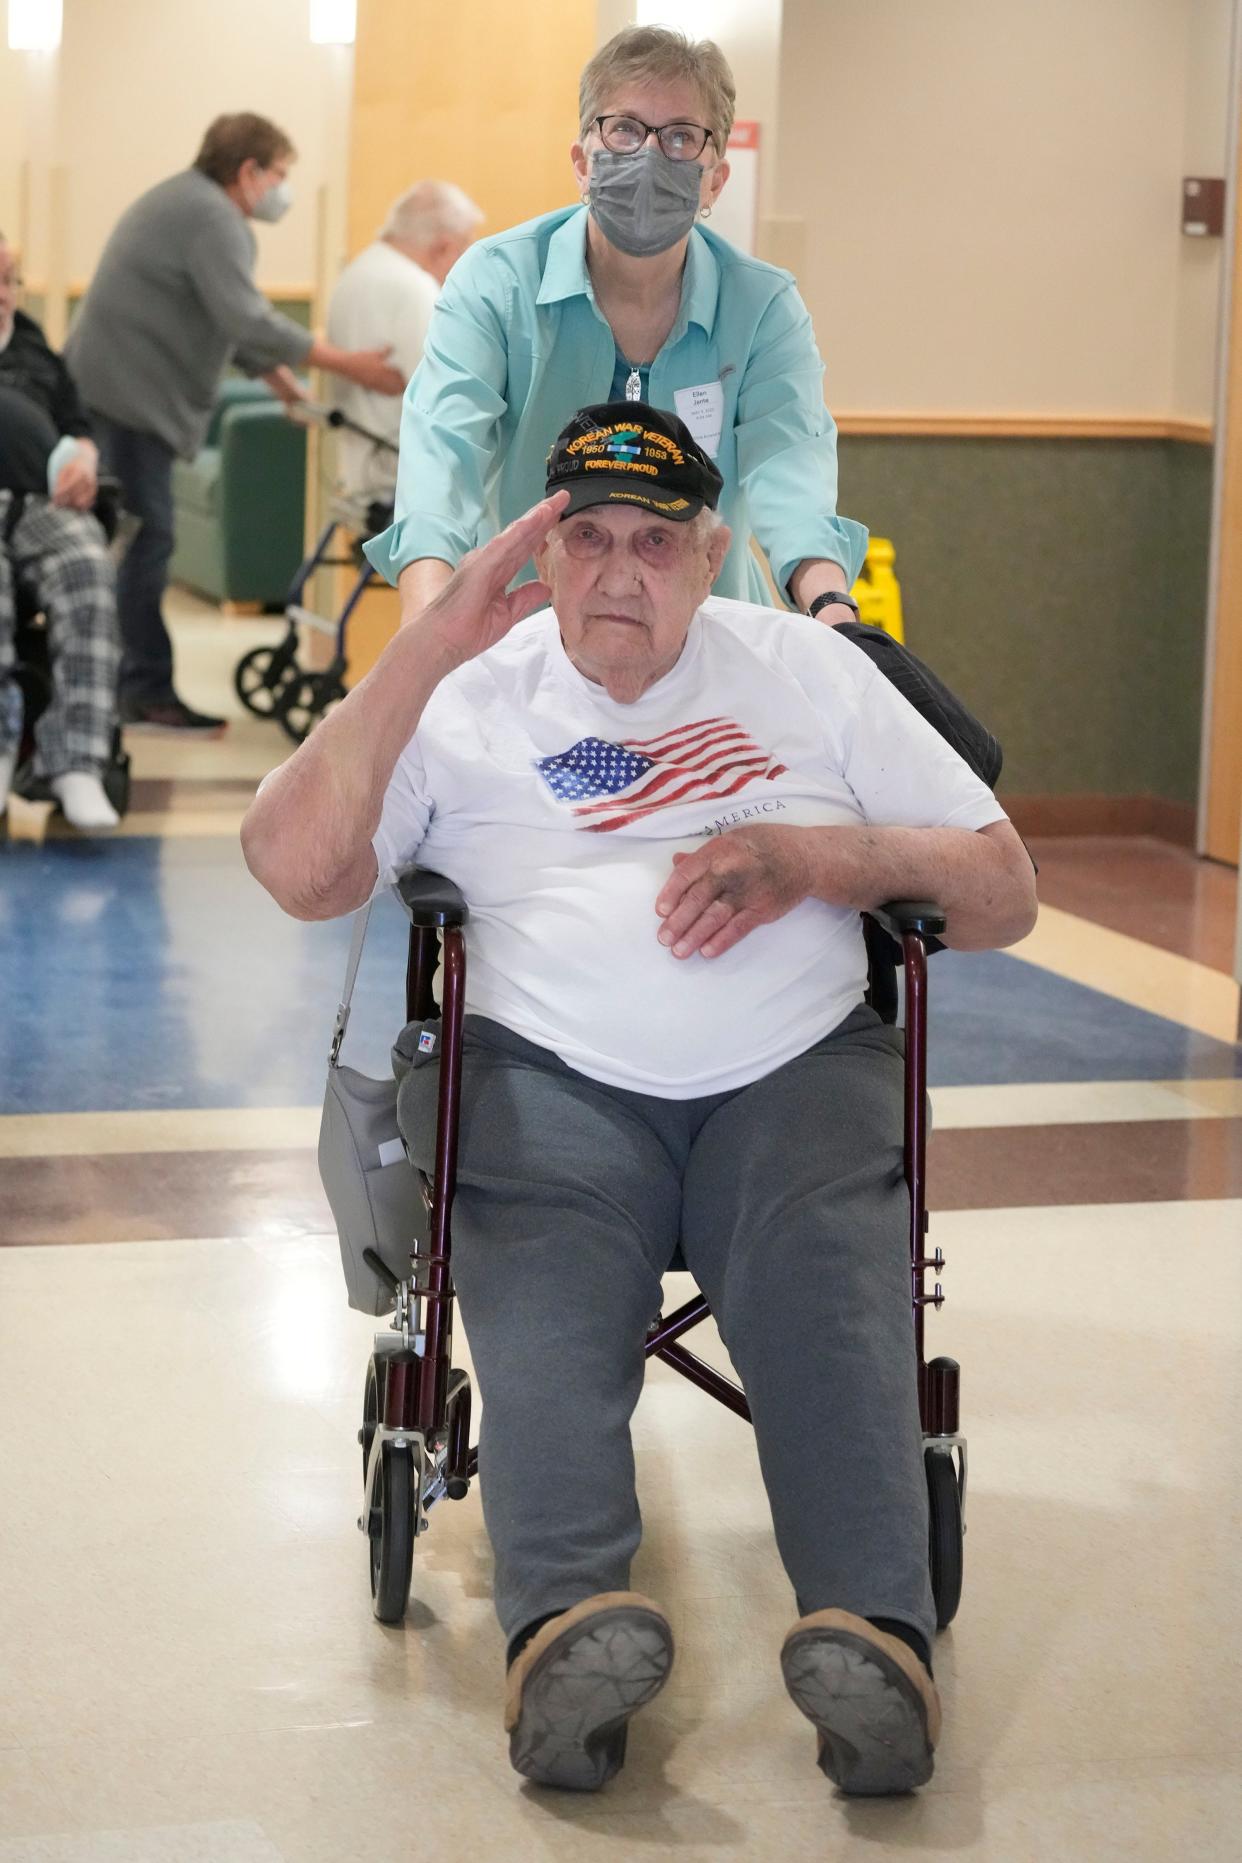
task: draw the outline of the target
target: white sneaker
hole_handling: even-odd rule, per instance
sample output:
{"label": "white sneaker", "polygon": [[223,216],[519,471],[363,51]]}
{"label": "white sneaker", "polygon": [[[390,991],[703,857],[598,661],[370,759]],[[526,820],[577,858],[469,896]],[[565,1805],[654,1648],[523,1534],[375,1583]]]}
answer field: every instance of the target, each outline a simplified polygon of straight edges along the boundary
{"label": "white sneaker", "polygon": [[66,820],[74,827],[83,832],[95,832],[115,828],[121,819],[108,799],[99,776],[88,772],[70,772],[51,779],[49,786],[59,802]]}

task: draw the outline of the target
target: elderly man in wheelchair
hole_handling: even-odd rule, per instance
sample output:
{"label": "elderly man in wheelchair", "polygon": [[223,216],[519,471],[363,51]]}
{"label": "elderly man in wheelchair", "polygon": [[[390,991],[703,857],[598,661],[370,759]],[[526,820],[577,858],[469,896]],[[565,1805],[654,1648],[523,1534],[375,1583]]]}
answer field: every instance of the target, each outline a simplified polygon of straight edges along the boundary
{"label": "elderly man in wheelchair", "polygon": [[0,233],[0,816],[5,812],[23,737],[24,709],[22,686],[15,674],[17,629],[22,606],[44,612],[51,660],[50,699],[35,725],[31,785],[55,801],[73,827],[87,833],[115,827],[119,818],[103,782],[113,763],[119,647],[113,570],[103,528],[92,513],[98,495],[97,454],[79,396],[62,359],[49,347],[38,324],[17,308],[18,276],[15,255]]}
{"label": "elderly man in wheelchair", "polygon": [[[513,1765],[538,1782],[592,1790],[622,1766],[629,1717],[664,1685],[674,1650],[660,1605],[628,1589],[640,1528],[629,1427],[663,1275],[678,1248],[709,1302],[748,1398],[778,1546],[800,1613],[781,1651],[786,1687],[817,1730],[820,1766],[847,1793],[908,1791],[930,1777],[941,1712],[932,1675],[927,1501],[912,1346],[901,1036],[866,1005],[862,912],[897,898],[937,899],[956,949],[992,949],[1025,936],[1037,912],[1030,859],[990,791],[855,646],[818,621],[709,595],[730,534],[715,518],[721,476],[678,420],[639,403],[581,410],[549,452],[548,499],[464,560],[441,596],[402,629],[372,672],[261,790],[242,831],[249,866],[288,913],[313,920],[357,909],[411,857],[455,882],[469,902],[471,932],[452,1265],[484,1405],[479,1467],[508,1661],[506,1719]],[[413,1065],[401,1088],[400,1119],[410,1157],[430,1171],[435,1151],[436,1067]],[[532,553],[541,580],[505,590]]]}

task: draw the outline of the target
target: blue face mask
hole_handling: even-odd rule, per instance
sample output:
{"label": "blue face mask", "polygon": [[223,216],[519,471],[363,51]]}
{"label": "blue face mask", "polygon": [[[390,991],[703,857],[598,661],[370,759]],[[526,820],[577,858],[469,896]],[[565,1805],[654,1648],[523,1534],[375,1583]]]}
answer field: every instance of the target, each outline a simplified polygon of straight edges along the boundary
{"label": "blue face mask", "polygon": [[691,230],[698,210],[703,170],[697,161],[677,161],[667,157],[659,147],[650,144],[634,155],[619,155],[603,148],[594,152],[589,179],[589,207],[605,237],[620,250],[634,257],[651,256],[669,249]]}

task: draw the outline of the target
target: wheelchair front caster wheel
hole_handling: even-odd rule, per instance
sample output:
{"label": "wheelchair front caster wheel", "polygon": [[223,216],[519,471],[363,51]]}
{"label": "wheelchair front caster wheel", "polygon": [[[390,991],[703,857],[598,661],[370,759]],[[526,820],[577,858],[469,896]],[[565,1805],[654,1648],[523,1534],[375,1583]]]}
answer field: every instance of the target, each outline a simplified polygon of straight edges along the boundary
{"label": "wheelchair front caster wheel", "polygon": [[928,1487],[929,1515],[929,1559],[931,1583],[938,1629],[943,1629],[953,1620],[959,1605],[962,1587],[964,1522],[956,1461],[952,1451],[928,1447],[925,1451],[925,1470]]}
{"label": "wheelchair front caster wheel", "polygon": [[411,1450],[386,1445],[382,1448],[372,1496],[368,1533],[373,1614],[381,1622],[394,1625],[403,1619],[409,1596],[417,1518],[417,1485],[419,1474]]}

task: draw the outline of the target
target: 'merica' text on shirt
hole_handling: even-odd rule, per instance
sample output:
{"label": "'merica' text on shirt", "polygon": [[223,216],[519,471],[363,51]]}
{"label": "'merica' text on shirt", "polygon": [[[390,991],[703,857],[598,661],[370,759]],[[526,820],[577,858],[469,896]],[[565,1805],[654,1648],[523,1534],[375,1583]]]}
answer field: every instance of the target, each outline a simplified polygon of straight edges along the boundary
{"label": "'merica' text on shirt", "polygon": [[751,819],[777,812],[783,812],[786,808],[786,803],[774,797],[759,803],[739,808],[716,820],[699,831],[700,838],[722,835],[731,829]]}

